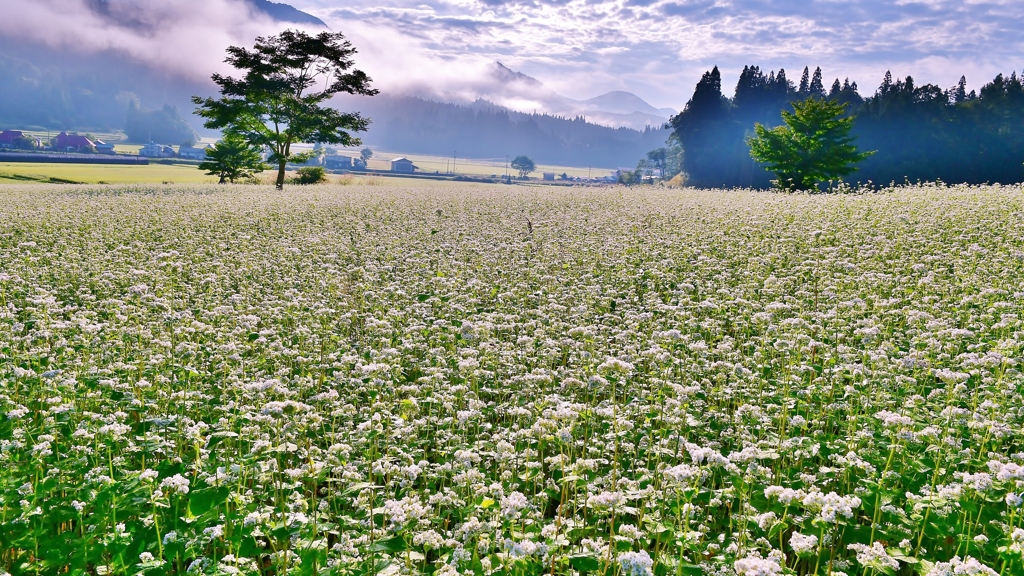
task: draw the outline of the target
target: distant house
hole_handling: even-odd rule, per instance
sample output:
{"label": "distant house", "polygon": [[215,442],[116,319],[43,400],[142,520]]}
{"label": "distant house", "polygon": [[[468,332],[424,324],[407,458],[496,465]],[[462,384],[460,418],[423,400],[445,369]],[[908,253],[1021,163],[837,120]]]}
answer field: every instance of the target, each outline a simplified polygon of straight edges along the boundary
{"label": "distant house", "polygon": [[115,154],[115,145],[106,143],[98,139],[95,143],[95,148],[98,153],[111,155]]}
{"label": "distant house", "polygon": [[63,152],[90,152],[96,150],[95,143],[88,138],[84,136],[76,134],[68,134],[62,131],[59,135],[54,138],[53,145],[54,149]]}
{"label": "distant house", "polygon": [[146,144],[140,151],[138,155],[151,158],[171,158],[176,156],[173,148],[152,142]]}
{"label": "distant house", "polygon": [[544,172],[543,175],[543,180],[548,181],[554,181],[555,179],[555,173]]}
{"label": "distant house", "polygon": [[392,159],[391,162],[391,171],[398,173],[413,173],[417,168],[412,161],[403,157]]}
{"label": "distant house", "polygon": [[10,130],[4,130],[0,135],[0,148],[9,149],[14,148],[19,140],[25,137],[24,133],[20,131]]}
{"label": "distant house", "polygon": [[324,157],[324,164],[327,169],[332,170],[349,170],[353,168],[353,159],[347,156],[333,155],[328,155]]}
{"label": "distant house", "polygon": [[183,159],[202,160],[206,160],[206,151],[212,147],[209,144],[204,148],[200,148],[189,146],[183,146],[185,145],[179,147],[178,156]]}

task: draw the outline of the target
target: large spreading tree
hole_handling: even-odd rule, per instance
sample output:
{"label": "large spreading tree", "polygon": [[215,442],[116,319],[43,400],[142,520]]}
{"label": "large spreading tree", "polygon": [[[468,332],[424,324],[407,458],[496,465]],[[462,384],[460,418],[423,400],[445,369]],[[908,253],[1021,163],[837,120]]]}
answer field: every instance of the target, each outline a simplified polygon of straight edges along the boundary
{"label": "large spreading tree", "polygon": [[324,32],[313,36],[301,31],[287,30],[276,36],[257,38],[253,49],[231,46],[224,61],[245,74],[240,79],[215,73],[211,78],[220,87],[221,97],[217,99],[196,96],[191,100],[198,106],[196,113],[206,119],[204,125],[211,129],[223,129],[242,135],[251,145],[271,150],[270,161],[278,167],[277,189],[284,188],[286,164],[306,162],[312,153],[294,153],[294,144],[309,142],[356,146],[362,142],[350,133],[366,130],[370,121],[356,112],[344,113],[324,105],[338,93],[374,95],[378,92],[370,87],[370,78],[362,71],[354,68],[352,57],[357,52],[341,33]]}
{"label": "large spreading tree", "polygon": [[775,184],[782,189],[792,191],[816,190],[820,183],[832,180],[838,180],[856,170],[855,165],[875,153],[858,151],[849,133],[853,126],[853,117],[844,117],[845,104],[815,97],[793,104],[794,112],[782,111],[784,125],[770,129],[759,123],[755,127],[756,136],[749,139],[750,155],[755,160],[766,164],[767,169],[776,175]]}

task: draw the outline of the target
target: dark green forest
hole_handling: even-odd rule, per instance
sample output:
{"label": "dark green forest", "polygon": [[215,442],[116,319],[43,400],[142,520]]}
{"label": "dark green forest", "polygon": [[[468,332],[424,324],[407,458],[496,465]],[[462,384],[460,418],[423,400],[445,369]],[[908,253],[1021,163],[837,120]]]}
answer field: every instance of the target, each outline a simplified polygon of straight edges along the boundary
{"label": "dark green forest", "polygon": [[757,66],[746,66],[742,72],[732,99],[723,96],[721,75],[717,67],[702,76],[684,110],[671,119],[671,142],[683,148],[683,167],[690,185],[705,187],[770,187],[773,176],[751,158],[747,141],[758,122],[770,127],[781,124],[781,110],[792,110],[791,103],[809,98],[826,98],[846,103],[846,113],[855,117],[853,134],[860,149],[878,152],[863,162],[847,182],[882,184],[938,180],[949,183],[1012,183],[1024,180],[1024,86],[1015,72],[1008,77],[1001,74],[977,91],[968,92],[966,78],[947,90],[932,84],[917,85],[912,77],[894,80],[888,71],[872,96],[861,97],[856,82],[835,80],[826,88],[820,67],[812,73],[806,67],[798,85],[789,79],[783,70],[766,74]]}

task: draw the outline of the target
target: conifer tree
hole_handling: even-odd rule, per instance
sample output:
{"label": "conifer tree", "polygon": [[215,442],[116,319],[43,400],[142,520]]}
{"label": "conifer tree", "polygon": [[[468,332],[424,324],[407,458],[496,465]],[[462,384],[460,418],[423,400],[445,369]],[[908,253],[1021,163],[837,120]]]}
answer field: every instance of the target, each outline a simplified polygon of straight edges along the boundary
{"label": "conifer tree", "polygon": [[957,104],[965,102],[967,100],[966,81],[966,77],[962,75],[955,90],[954,91],[952,101]]}
{"label": "conifer tree", "polygon": [[820,67],[817,67],[814,73],[808,89],[809,96],[820,98],[825,98],[825,92],[823,84],[822,73]]}
{"label": "conifer tree", "polygon": [[834,100],[839,98],[842,93],[842,87],[838,78],[836,78],[830,90],[829,94],[829,98]]}
{"label": "conifer tree", "polygon": [[810,89],[810,75],[809,68],[805,66],[801,77],[800,84],[798,89],[798,93],[802,99],[808,96]]}

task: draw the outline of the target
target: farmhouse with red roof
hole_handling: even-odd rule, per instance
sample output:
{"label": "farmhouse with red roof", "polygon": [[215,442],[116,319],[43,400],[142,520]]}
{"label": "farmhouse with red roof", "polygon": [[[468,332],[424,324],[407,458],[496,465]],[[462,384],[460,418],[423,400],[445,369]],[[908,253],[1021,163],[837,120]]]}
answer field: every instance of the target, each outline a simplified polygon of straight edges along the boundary
{"label": "farmhouse with red roof", "polygon": [[84,152],[95,151],[95,143],[85,136],[74,134],[68,134],[62,131],[54,140],[54,149],[59,151],[74,152]]}
{"label": "farmhouse with red roof", "polygon": [[38,139],[25,134],[21,131],[13,130],[5,130],[0,133],[0,149],[31,148],[39,145]]}

